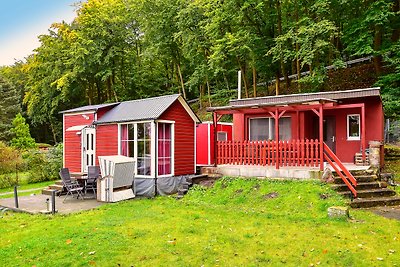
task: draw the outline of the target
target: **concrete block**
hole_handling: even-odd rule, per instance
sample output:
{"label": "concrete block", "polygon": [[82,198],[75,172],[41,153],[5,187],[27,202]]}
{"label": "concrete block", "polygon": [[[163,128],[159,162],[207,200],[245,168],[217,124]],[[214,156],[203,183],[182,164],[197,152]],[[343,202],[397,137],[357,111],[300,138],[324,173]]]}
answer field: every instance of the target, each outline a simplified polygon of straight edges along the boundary
{"label": "concrete block", "polygon": [[328,216],[331,218],[348,218],[349,216],[349,211],[348,207],[333,206],[328,208]]}

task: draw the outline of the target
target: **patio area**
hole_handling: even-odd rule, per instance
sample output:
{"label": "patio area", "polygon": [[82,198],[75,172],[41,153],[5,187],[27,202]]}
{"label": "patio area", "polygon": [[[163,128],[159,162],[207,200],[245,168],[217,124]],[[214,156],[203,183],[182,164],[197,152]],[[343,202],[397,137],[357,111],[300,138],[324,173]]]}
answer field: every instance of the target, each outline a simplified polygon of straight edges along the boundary
{"label": "patio area", "polygon": [[[33,214],[46,213],[51,213],[51,209],[52,205],[51,200],[51,196],[45,195],[39,194],[41,195],[22,196],[18,198],[19,203],[19,207],[17,210],[15,207],[14,197],[10,198],[0,199],[0,207],[9,208],[7,209],[14,210]],[[63,204],[64,196],[60,197],[56,196],[55,201],[55,205],[57,213],[66,214],[78,212],[93,209],[107,203],[98,202],[92,194],[86,194],[85,199],[78,199],[70,197],[67,198]]]}

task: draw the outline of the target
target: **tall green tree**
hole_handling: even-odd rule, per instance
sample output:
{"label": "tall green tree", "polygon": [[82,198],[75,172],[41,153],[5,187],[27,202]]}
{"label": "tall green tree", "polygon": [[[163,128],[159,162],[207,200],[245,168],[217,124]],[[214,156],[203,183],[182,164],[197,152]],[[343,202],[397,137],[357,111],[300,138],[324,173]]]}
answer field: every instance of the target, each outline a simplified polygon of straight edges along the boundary
{"label": "tall green tree", "polygon": [[20,95],[15,87],[11,84],[6,81],[0,74],[0,134],[0,141],[5,141],[7,142],[11,140],[13,134],[10,130],[12,126],[12,121],[16,114],[21,111]]}

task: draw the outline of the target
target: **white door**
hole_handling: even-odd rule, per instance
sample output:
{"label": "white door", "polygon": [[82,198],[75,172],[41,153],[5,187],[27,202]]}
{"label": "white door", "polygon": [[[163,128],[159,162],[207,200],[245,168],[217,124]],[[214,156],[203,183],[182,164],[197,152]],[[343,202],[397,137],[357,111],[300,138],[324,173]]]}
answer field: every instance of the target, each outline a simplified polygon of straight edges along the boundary
{"label": "white door", "polygon": [[83,172],[87,172],[87,167],[90,166],[94,166],[95,164],[95,146],[96,142],[95,137],[95,128],[84,128],[82,131],[82,170]]}

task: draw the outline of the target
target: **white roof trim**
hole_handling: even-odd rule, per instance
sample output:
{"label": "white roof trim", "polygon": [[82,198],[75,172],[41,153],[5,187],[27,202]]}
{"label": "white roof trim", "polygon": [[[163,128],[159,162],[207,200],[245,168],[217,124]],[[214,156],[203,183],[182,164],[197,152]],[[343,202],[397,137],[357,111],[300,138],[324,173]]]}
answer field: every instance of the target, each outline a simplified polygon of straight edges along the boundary
{"label": "white roof trim", "polygon": [[89,126],[90,125],[75,125],[77,126],[72,126],[66,129],[66,131],[80,131],[85,128]]}
{"label": "white roof trim", "polygon": [[199,119],[187,103],[181,95],[178,98],[179,102],[180,102],[187,112],[196,123],[200,123],[201,121]]}

